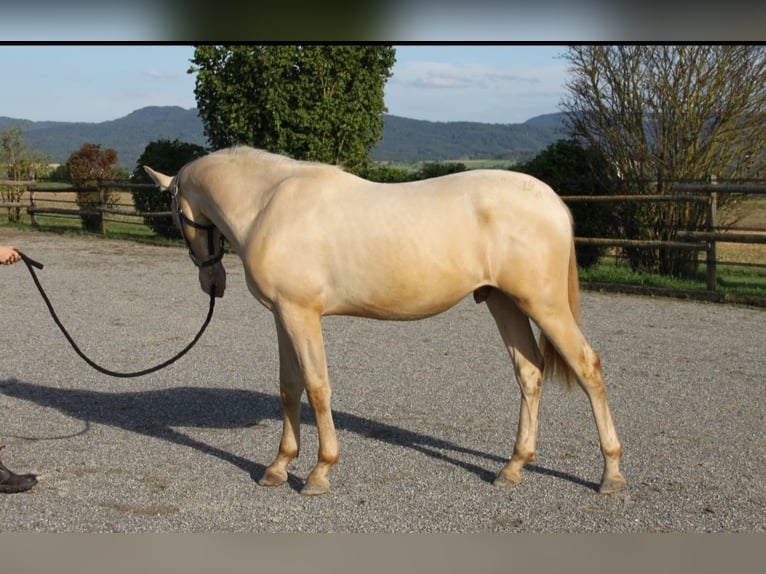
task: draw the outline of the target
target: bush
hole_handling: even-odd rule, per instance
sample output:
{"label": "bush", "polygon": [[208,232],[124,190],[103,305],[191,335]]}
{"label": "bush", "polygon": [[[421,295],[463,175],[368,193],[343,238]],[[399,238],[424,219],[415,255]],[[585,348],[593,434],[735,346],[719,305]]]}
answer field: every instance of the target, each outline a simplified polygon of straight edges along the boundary
{"label": "bush", "polygon": [[[137,161],[132,177],[133,183],[154,183],[142,167],[146,165],[156,170],[169,175],[174,175],[187,163],[205,155],[207,151],[201,146],[194,144],[182,142],[177,139],[172,141],[164,139],[149,143]],[[133,199],[136,210],[146,213],[168,211],[172,200],[172,193],[168,190],[160,190],[156,188],[133,189]],[[178,238],[180,234],[173,224],[171,216],[144,215],[143,219],[146,225],[161,237]]]}
{"label": "bush", "polygon": [[[559,140],[548,147],[531,160],[516,167],[515,170],[534,176],[546,183],[561,195],[608,195],[609,191],[604,184],[605,163],[590,150],[582,147],[578,142],[571,140]],[[573,202],[568,205],[574,221],[576,235],[583,237],[612,237],[615,220],[613,216],[614,204],[602,202]],[[598,261],[605,251],[606,247],[591,245],[577,245],[576,250],[578,264],[585,268],[592,266]]]}
{"label": "bush", "polygon": [[428,179],[459,172],[466,171],[467,167],[464,163],[456,162],[447,162],[443,163],[437,162],[433,162],[429,163],[425,163],[420,170],[418,170],[416,179]]}
{"label": "bush", "polygon": [[382,183],[396,183],[410,181],[414,179],[413,173],[407,169],[394,167],[384,164],[382,165],[368,166],[362,169],[358,170],[357,175],[371,181]]}
{"label": "bush", "polygon": [[425,163],[421,168],[416,171],[412,171],[405,168],[393,167],[385,164],[372,166],[367,166],[362,169],[358,170],[357,175],[372,181],[384,183],[397,183],[427,179],[458,172],[464,171],[468,168],[465,164],[456,162],[447,162],[445,163],[434,162],[430,163]]}
{"label": "bush", "polygon": [[102,232],[102,213],[97,211],[102,208],[112,208],[119,203],[120,196],[119,192],[113,189],[102,188],[103,181],[112,181],[120,178],[121,172],[116,165],[117,159],[117,152],[112,147],[101,151],[100,144],[94,144],[86,143],[70,155],[65,165],[65,170],[68,178],[76,188],[94,188],[94,191],[76,191],[76,201],[79,209],[90,213],[81,213],[80,216],[83,227],[86,231],[97,233]]}

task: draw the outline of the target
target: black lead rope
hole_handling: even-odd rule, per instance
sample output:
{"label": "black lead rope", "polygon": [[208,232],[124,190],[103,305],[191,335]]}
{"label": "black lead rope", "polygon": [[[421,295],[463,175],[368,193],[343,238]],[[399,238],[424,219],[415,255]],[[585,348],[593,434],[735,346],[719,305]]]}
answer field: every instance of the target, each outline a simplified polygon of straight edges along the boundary
{"label": "black lead rope", "polygon": [[84,354],[63,325],[57,315],[33,268],[42,269],[44,265],[18,251],[20,256],[26,265],[38,290],[44,301],[54,321],[78,355],[93,368],[103,374],[114,377],[127,378],[143,376],[160,370],[174,363],[188,352],[200,339],[209,324],[213,314],[215,304],[214,289],[211,290],[208,314],[202,326],[197,334],[189,344],[172,358],[152,367],[133,372],[117,372],[100,366]]}

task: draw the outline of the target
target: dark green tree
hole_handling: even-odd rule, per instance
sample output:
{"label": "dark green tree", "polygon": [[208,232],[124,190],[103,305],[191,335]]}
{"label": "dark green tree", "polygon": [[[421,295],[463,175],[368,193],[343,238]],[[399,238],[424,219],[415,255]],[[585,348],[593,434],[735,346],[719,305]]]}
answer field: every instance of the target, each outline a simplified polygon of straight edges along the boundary
{"label": "dark green tree", "polygon": [[382,137],[384,105],[384,87],[395,61],[395,49],[389,46],[341,45],[207,45],[196,47],[189,73],[196,73],[195,97],[208,141],[214,150],[241,143],[297,158],[341,165],[352,171],[359,169],[367,162],[369,151]]}
{"label": "dark green tree", "polygon": [[[149,143],[138,160],[132,175],[132,182],[137,183],[154,183],[142,167],[146,165],[167,175],[175,175],[183,165],[206,154],[205,148],[195,144],[182,142],[177,139],[172,141],[163,139]],[[167,211],[171,203],[172,198],[170,190],[161,190],[153,187],[144,189],[133,189],[133,196],[134,205],[137,211],[145,213]],[[171,238],[180,236],[179,231],[175,228],[171,216],[155,215],[143,215],[144,222],[158,235]]]}
{"label": "dark green tree", "polygon": [[[559,140],[548,147],[531,160],[514,168],[515,170],[532,175],[548,184],[560,195],[609,195],[609,189],[606,184],[606,161],[592,148],[585,148],[574,140]],[[581,237],[608,237],[614,233],[613,227],[615,220],[613,216],[614,204],[601,202],[579,201],[569,203],[575,226],[575,234]],[[591,245],[576,245],[578,263],[585,268],[596,263],[604,251],[603,247]]]}

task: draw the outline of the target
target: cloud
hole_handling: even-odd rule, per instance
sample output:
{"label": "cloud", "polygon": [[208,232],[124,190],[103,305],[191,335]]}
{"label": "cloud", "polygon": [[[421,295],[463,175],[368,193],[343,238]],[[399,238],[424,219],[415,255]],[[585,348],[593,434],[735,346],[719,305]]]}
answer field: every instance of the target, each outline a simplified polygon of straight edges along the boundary
{"label": "cloud", "polygon": [[482,66],[459,65],[435,62],[411,62],[398,71],[392,81],[409,87],[421,89],[470,89],[493,90],[506,88],[516,85],[524,85],[529,86],[542,83],[540,79],[533,76],[521,75]]}
{"label": "cloud", "polygon": [[[527,49],[483,48],[479,51],[466,46],[443,56],[423,55],[412,60],[413,50],[406,50],[406,56],[397,63],[395,74],[386,85],[386,103],[389,113],[404,117],[434,121],[478,121],[492,123],[505,123],[522,122],[536,115],[556,112],[562,91],[562,81],[565,75],[565,64],[548,55],[549,49],[541,55]],[[439,60],[442,56],[453,61]]]}
{"label": "cloud", "polygon": [[433,89],[452,88],[463,88],[471,85],[470,79],[451,74],[439,73],[431,73],[429,72],[408,82],[410,86],[417,88]]}
{"label": "cloud", "polygon": [[144,75],[150,79],[155,80],[173,80],[184,77],[185,73],[180,72],[176,70],[172,71],[164,71],[150,70],[144,72]]}

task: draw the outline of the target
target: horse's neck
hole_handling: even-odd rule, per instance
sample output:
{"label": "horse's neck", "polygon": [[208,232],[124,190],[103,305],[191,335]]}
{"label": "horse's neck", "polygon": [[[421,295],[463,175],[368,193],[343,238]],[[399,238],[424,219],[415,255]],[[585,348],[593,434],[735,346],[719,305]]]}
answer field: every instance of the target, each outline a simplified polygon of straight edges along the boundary
{"label": "horse's neck", "polygon": [[217,203],[210,201],[206,201],[201,204],[201,210],[205,217],[212,222],[237,251],[244,240],[244,233],[245,225],[241,222],[239,217],[232,217],[233,213],[225,209],[225,205],[220,207]]}
{"label": "horse's neck", "polygon": [[286,178],[304,173],[308,170],[316,170],[316,165],[300,162],[295,162],[281,158],[264,157],[259,159],[249,158],[241,164],[230,165],[230,177],[217,181],[214,188],[204,186],[195,190],[202,211],[237,248],[245,241],[257,216],[266,206],[277,192],[280,185]]}
{"label": "horse's neck", "polygon": [[283,176],[277,173],[270,173],[265,178],[263,174],[250,177],[243,176],[243,180],[239,182],[233,180],[213,189],[199,190],[199,204],[205,216],[226,236],[227,240],[237,248],[245,241],[254,221],[260,212],[270,200],[277,183]]}

